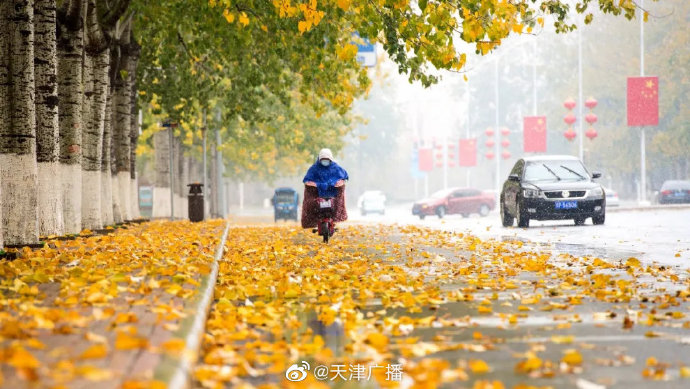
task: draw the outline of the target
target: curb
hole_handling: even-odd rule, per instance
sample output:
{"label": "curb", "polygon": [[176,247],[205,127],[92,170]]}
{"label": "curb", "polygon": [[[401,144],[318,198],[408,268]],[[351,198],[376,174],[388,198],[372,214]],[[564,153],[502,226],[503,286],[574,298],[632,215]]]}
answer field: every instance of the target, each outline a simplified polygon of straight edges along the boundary
{"label": "curb", "polygon": [[639,212],[661,210],[677,210],[690,209],[690,204],[668,204],[666,205],[654,205],[638,207],[619,207],[613,208],[607,207],[606,210],[607,213],[625,212],[628,211]]}
{"label": "curb", "polygon": [[181,389],[190,387],[192,368],[196,361],[211,304],[219,270],[219,261],[224,251],[224,247],[230,227],[230,222],[226,221],[225,228],[215,254],[210,273],[202,278],[200,286],[200,292],[193,301],[190,309],[186,310],[189,314],[182,322],[179,330],[174,337],[184,339],[185,347],[178,356],[163,355],[162,360],[155,369],[154,378],[164,382],[169,389]]}

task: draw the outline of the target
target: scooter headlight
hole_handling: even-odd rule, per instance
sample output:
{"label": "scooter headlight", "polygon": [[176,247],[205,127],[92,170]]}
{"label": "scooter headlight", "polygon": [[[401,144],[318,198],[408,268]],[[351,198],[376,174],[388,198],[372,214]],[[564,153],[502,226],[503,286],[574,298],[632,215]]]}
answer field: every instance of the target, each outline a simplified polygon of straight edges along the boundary
{"label": "scooter headlight", "polygon": [[540,190],[532,189],[524,189],[523,192],[523,196],[526,198],[537,198],[541,196],[541,192]]}

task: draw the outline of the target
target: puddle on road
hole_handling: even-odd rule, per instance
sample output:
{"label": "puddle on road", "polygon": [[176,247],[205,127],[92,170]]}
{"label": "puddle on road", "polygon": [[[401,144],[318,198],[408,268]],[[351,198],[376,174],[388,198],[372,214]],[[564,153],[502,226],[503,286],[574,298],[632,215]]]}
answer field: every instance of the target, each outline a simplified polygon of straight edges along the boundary
{"label": "puddle on road", "polygon": [[502,235],[496,239],[503,242],[514,242],[519,241],[526,245],[524,248],[540,250],[547,250],[553,253],[554,257],[560,254],[567,254],[578,257],[595,257],[605,259],[626,259],[630,257],[635,257],[639,258],[643,256],[644,252],[633,250],[629,250],[607,247],[588,246],[588,245],[576,243],[550,242],[545,242],[533,241],[526,238],[512,235]]}

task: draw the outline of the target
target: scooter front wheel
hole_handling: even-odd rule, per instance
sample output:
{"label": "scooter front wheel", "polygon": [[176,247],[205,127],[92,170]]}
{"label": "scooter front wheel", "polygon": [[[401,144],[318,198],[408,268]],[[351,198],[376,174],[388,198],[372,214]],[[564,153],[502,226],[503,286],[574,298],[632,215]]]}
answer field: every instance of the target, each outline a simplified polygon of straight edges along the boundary
{"label": "scooter front wheel", "polygon": [[330,232],[330,227],[328,222],[323,222],[321,228],[323,238],[323,242],[328,244]]}

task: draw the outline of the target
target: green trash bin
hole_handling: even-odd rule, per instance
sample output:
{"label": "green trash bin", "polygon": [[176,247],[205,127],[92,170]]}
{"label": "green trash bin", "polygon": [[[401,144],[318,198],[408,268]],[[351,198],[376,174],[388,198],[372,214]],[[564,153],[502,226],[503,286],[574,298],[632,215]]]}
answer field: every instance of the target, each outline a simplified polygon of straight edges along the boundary
{"label": "green trash bin", "polygon": [[186,186],[190,187],[188,198],[188,214],[190,222],[199,222],[204,220],[204,196],[202,190],[203,184],[199,183],[193,183]]}

